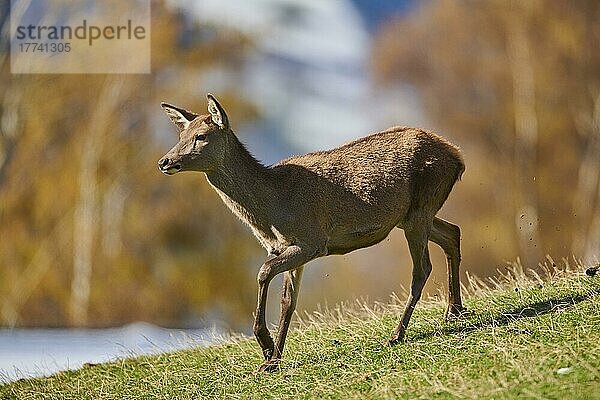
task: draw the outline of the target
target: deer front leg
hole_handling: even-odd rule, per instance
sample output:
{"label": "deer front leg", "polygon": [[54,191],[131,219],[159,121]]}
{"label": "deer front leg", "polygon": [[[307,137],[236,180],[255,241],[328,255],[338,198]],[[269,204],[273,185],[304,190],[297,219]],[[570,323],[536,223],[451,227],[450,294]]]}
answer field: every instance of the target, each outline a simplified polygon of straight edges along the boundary
{"label": "deer front leg", "polygon": [[265,279],[265,267],[267,264],[266,262],[261,268],[257,279],[258,281],[258,299],[253,328],[253,332],[262,350],[265,360],[269,360],[273,354],[274,348],[274,344],[269,331],[266,325],[265,316],[265,312],[267,297],[268,285],[270,281]]}
{"label": "deer front leg", "polygon": [[281,297],[281,309],[277,335],[273,353],[269,359],[261,366],[260,371],[273,371],[277,369],[282,356],[286,338],[292,316],[295,309],[303,268],[302,266],[290,271],[284,272],[284,276],[283,287]]}
{"label": "deer front leg", "polygon": [[[277,340],[278,345],[281,349],[276,351],[274,343],[267,327],[265,317],[268,286],[272,279],[280,273],[297,269],[307,262],[321,254],[312,246],[308,246],[292,245],[279,255],[265,262],[261,268],[257,277],[259,289],[258,290],[258,302],[254,325],[254,333],[257,340],[262,349],[266,361],[259,369],[259,371],[273,371],[277,369],[289,323],[289,319],[283,316],[284,313],[282,309],[282,321],[285,323],[282,325],[280,320],[280,327]],[[285,324],[285,334],[282,330]],[[287,323],[284,322],[288,319]]]}

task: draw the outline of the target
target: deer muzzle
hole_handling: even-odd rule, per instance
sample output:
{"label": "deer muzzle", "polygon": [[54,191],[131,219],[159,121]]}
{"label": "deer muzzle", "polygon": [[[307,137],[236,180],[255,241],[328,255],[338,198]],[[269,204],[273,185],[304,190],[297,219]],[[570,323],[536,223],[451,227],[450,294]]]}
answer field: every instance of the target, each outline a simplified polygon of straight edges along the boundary
{"label": "deer muzzle", "polygon": [[170,175],[172,175],[180,171],[182,166],[180,162],[173,162],[169,157],[165,156],[158,161],[159,170],[165,174]]}

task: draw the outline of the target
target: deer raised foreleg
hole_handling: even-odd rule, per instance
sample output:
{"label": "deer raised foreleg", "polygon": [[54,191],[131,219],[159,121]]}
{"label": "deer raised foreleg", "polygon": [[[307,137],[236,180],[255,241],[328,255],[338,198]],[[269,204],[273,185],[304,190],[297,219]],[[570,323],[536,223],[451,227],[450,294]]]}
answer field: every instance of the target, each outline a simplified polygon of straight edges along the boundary
{"label": "deer raised foreleg", "polygon": [[389,340],[389,344],[393,345],[403,341],[410,319],[418,301],[421,296],[423,288],[431,272],[432,268],[427,247],[428,239],[428,229],[426,224],[413,229],[407,230],[405,227],[405,235],[407,239],[413,264],[411,291],[404,311],[400,322]]}
{"label": "deer raised foreleg", "polygon": [[274,342],[266,325],[265,316],[265,311],[267,298],[268,284],[270,282],[264,281],[261,282],[261,273],[267,264],[266,262],[261,268],[258,277],[258,299],[253,328],[253,332],[262,350],[265,360],[269,360],[273,354],[274,348]]}
{"label": "deer raised foreleg", "polygon": [[[288,247],[279,255],[268,260],[261,268],[258,275],[258,301],[254,325],[254,333],[257,340],[262,349],[264,357],[266,361],[260,366],[259,371],[273,371],[277,369],[282,352],[289,324],[295,303],[300,275],[296,270],[304,264],[320,255],[314,246],[307,246],[293,245]],[[277,349],[267,328],[265,318],[267,294],[269,284],[274,277],[279,274],[290,270],[290,285],[295,287],[293,289],[288,289],[290,300],[289,305],[282,302],[282,313],[277,340]],[[294,280],[297,280],[296,285],[294,286]],[[285,291],[284,294],[287,298]]]}

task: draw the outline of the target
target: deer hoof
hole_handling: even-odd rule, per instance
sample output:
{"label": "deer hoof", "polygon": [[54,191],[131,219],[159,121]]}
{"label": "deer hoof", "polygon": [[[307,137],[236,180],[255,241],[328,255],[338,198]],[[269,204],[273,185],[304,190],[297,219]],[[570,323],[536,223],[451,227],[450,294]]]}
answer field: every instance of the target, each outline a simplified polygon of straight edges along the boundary
{"label": "deer hoof", "polygon": [[405,341],[404,334],[403,334],[392,337],[388,341],[388,346],[395,346],[395,345],[403,343]]}
{"label": "deer hoof", "polygon": [[473,313],[466,308],[461,305],[452,305],[448,307],[448,308],[445,316],[446,320],[450,320],[457,319],[462,317],[466,317],[472,314]]}
{"label": "deer hoof", "polygon": [[259,367],[258,372],[275,372],[279,370],[279,366],[280,360],[278,359],[273,359],[265,362]]}
{"label": "deer hoof", "polygon": [[268,362],[271,358],[272,355],[274,351],[274,347],[268,347],[270,348],[263,349],[263,353],[264,359]]}

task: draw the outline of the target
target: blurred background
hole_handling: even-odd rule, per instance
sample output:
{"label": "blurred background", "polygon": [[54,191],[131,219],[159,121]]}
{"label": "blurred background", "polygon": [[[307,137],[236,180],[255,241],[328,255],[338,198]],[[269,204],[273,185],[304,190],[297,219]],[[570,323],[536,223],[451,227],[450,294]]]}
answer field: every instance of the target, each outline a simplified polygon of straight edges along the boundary
{"label": "blurred background", "polygon": [[[440,214],[462,227],[463,270],[485,278],[516,259],[532,269],[547,256],[596,262],[600,244],[600,2],[594,0],[464,1],[272,0],[169,0],[152,2],[151,40],[152,74],[142,75],[11,75],[8,49],[9,1],[0,1],[0,312],[1,327],[114,327],[140,320],[165,327],[190,328],[218,327],[222,331],[250,332],[256,289],[255,276],[266,255],[249,231],[224,206],[199,172],[166,177],[158,171],[156,162],[177,140],[176,131],[158,106],[164,100],[203,114],[206,109],[205,93],[212,91],[226,108],[235,132],[257,158],[268,164],[296,154],[338,146],[350,140],[393,125],[412,125],[434,130],[462,147],[467,169]],[[311,262],[305,272],[298,307],[301,311],[360,297],[383,301],[409,283],[411,265],[403,233],[397,229],[382,244],[343,256],[333,256]],[[431,245],[434,269],[426,290],[432,294],[446,291],[446,268],[442,251]],[[270,320],[278,310],[279,280],[271,285]],[[45,17],[68,11],[68,1],[56,1]]]}

